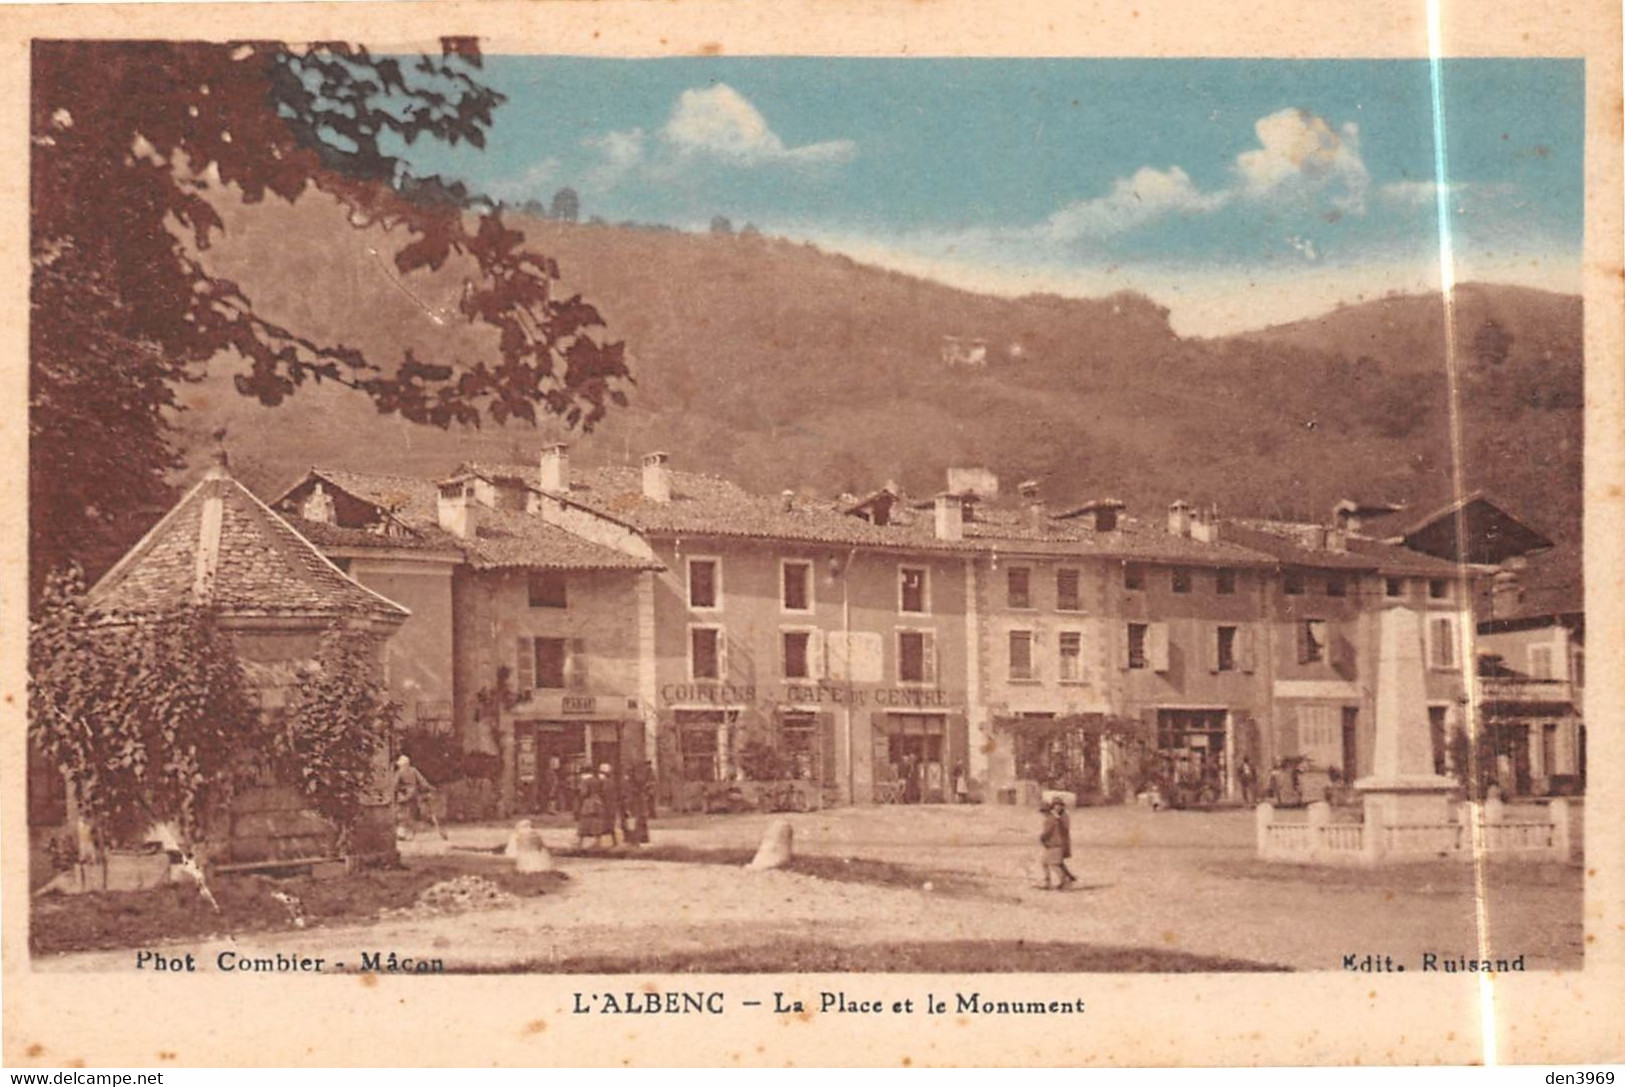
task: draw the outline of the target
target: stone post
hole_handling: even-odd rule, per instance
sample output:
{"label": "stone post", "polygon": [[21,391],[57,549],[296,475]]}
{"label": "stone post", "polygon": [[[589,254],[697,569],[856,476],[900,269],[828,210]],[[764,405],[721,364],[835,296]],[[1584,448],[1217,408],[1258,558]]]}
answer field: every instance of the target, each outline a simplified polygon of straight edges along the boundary
{"label": "stone post", "polygon": [[1552,849],[1558,861],[1568,861],[1572,847],[1571,834],[1571,814],[1569,802],[1566,798],[1558,797],[1549,801],[1548,814],[1553,827],[1552,836]]}
{"label": "stone post", "polygon": [[1505,821],[1505,803],[1498,794],[1492,794],[1483,803],[1484,817],[1486,824],[1498,824]]}
{"label": "stone post", "polygon": [[1266,801],[1258,804],[1255,810],[1255,826],[1257,854],[1261,857],[1267,857],[1271,855],[1268,829],[1273,822],[1274,812],[1274,806]]}
{"label": "stone post", "polygon": [[1323,846],[1325,837],[1324,830],[1330,823],[1330,804],[1322,800],[1311,802],[1307,807],[1307,818],[1310,842],[1310,857],[1318,858],[1327,851]]}

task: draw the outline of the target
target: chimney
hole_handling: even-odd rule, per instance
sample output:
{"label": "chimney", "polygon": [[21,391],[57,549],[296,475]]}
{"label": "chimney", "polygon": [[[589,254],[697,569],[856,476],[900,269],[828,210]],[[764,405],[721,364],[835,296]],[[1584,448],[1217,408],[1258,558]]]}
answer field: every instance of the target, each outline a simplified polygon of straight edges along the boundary
{"label": "chimney", "polygon": [[300,509],[300,516],[307,521],[326,524],[333,524],[336,516],[334,502],[326,492],[321,482],[317,482],[312,491],[306,498]]}
{"label": "chimney", "polygon": [[1491,585],[1490,617],[1504,617],[1514,612],[1523,599],[1522,573],[1528,562],[1519,556],[1504,561],[1492,576]]}
{"label": "chimney", "polygon": [[1332,524],[1344,533],[1351,534],[1357,533],[1361,530],[1362,524],[1358,504],[1348,498],[1338,502],[1333,510]]}
{"label": "chimney", "polygon": [[1108,532],[1117,531],[1119,518],[1125,507],[1122,502],[1112,499],[1104,499],[1094,504],[1093,508],[1095,532]]}
{"label": "chimney", "polygon": [[671,502],[672,492],[671,472],[668,466],[669,456],[666,452],[651,452],[642,458],[642,487],[644,499],[662,504]]}
{"label": "chimney", "polygon": [[1328,550],[1335,552],[1347,552],[1347,531],[1340,527],[1332,527],[1325,530],[1325,545]]}
{"label": "chimney", "polygon": [[1192,508],[1190,504],[1183,500],[1177,500],[1169,505],[1168,524],[1168,530],[1170,534],[1185,537],[1191,535],[1191,522]]}
{"label": "chimney", "polygon": [[952,541],[962,540],[964,536],[963,502],[960,496],[943,493],[936,496],[935,503],[935,537],[941,540]]}
{"label": "chimney", "polygon": [[787,489],[781,492],[781,505],[782,511],[788,513],[793,511],[795,507],[795,492]]}
{"label": "chimney", "polygon": [[1018,484],[1018,491],[1027,508],[1027,520],[1029,528],[1035,531],[1043,531],[1046,525],[1046,504],[1041,495],[1040,484],[1034,480],[1027,480]]}
{"label": "chimney", "polygon": [[468,540],[477,537],[478,505],[475,499],[473,481],[460,479],[441,484],[438,491],[437,510],[438,522],[441,529],[460,539]]}
{"label": "chimney", "polygon": [[1216,512],[1212,506],[1206,509],[1197,509],[1192,512],[1190,527],[1191,538],[1203,543],[1214,543],[1220,539],[1220,527]]}
{"label": "chimney", "polygon": [[569,460],[568,452],[569,448],[568,443],[554,443],[541,450],[539,461],[539,485],[541,490],[551,493],[568,493],[570,485]]}

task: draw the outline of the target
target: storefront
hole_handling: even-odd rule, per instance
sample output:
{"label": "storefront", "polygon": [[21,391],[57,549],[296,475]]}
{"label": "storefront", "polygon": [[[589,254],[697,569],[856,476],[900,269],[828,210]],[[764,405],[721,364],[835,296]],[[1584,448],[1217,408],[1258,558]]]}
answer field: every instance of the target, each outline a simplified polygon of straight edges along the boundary
{"label": "storefront", "polygon": [[611,716],[600,710],[623,700],[596,698],[592,696],[565,696],[551,700],[558,704],[534,707],[546,716],[527,716],[514,719],[513,770],[515,811],[528,814],[574,811],[575,782],[584,771],[607,764],[617,773],[624,773],[646,757],[641,720]]}
{"label": "storefront", "polygon": [[1234,794],[1235,786],[1230,756],[1230,714],[1225,708],[1156,708],[1155,713],[1155,745],[1165,782],[1198,797],[1227,798]]}
{"label": "storefront", "polygon": [[1148,755],[1147,731],[1140,721],[1097,712],[1077,714],[1027,713],[997,717],[992,722],[995,749],[1004,755],[991,763],[1001,771],[993,776],[994,799],[1015,803],[1023,789],[1071,792],[1081,803],[1117,803],[1131,797],[1140,786]]}

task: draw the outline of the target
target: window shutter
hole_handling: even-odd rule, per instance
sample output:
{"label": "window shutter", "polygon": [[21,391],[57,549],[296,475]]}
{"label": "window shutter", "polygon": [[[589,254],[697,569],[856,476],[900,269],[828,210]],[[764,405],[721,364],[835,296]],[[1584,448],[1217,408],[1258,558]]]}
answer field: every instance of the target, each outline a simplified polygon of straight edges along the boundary
{"label": "window shutter", "polygon": [[717,678],[719,682],[725,682],[729,677],[727,636],[725,630],[719,628],[716,633]]}
{"label": "window shutter", "polygon": [[1253,673],[1256,669],[1255,644],[1255,631],[1251,626],[1238,627],[1237,638],[1237,663],[1241,670],[1248,673]]}
{"label": "window shutter", "polygon": [[1148,637],[1148,658],[1152,670],[1159,672],[1169,672],[1170,660],[1169,628],[1165,622],[1149,624]]}
{"label": "window shutter", "polygon": [[829,678],[837,680],[845,680],[849,678],[850,670],[850,652],[848,636],[844,632],[830,631],[827,636],[825,659]]}
{"label": "window shutter", "polygon": [[569,653],[567,660],[567,687],[573,690],[582,690],[588,687],[588,660],[585,640],[580,638],[569,639],[568,647]]}
{"label": "window shutter", "polygon": [[523,697],[535,688],[535,664],[533,638],[525,637],[518,638],[516,675],[517,679],[517,692]]}
{"label": "window shutter", "polygon": [[1202,644],[1201,651],[1203,657],[1202,664],[1208,672],[1216,674],[1219,670],[1219,640],[1221,636],[1221,629],[1218,625],[1207,629],[1205,637],[1201,639]]}
{"label": "window shutter", "polygon": [[816,680],[824,678],[825,674],[825,643],[823,631],[814,630],[809,632],[807,642],[807,669],[809,678]]}
{"label": "window shutter", "polygon": [[935,640],[933,632],[924,632],[921,637],[922,645],[922,679],[927,683],[935,684],[937,680],[937,673],[935,651]]}
{"label": "window shutter", "polygon": [[1305,621],[1300,621],[1295,624],[1297,640],[1297,660],[1299,664],[1308,664],[1311,658],[1309,624]]}
{"label": "window shutter", "polygon": [[816,771],[816,779],[820,785],[834,785],[837,781],[837,758],[836,737],[833,715],[827,712],[819,712],[815,718],[818,735],[818,745],[816,749],[819,753],[820,763]]}

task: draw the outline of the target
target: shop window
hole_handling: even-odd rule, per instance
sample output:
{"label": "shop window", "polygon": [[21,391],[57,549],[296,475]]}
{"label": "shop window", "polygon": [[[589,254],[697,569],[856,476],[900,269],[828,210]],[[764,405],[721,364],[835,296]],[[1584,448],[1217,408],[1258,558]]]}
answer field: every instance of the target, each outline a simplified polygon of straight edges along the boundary
{"label": "shop window", "polygon": [[934,634],[924,631],[900,631],[897,636],[898,650],[898,678],[901,683],[934,683],[936,679],[936,667],[934,651]]}
{"label": "shop window", "polygon": [[1012,567],[1007,570],[1007,607],[1014,609],[1027,609],[1031,607],[1031,570],[1025,567]]}
{"label": "shop window", "polygon": [[733,748],[738,727],[736,710],[681,710],[674,713],[683,781],[712,782],[727,780],[733,773]]}
{"label": "shop window", "polygon": [[1385,593],[1387,597],[1394,598],[1400,597],[1404,595],[1404,579],[1396,577],[1387,577],[1385,580]]}
{"label": "shop window", "polygon": [[811,633],[807,631],[784,631],[782,637],[783,672],[786,679],[808,679],[811,674],[810,649]]}
{"label": "shop window", "polygon": [[1149,625],[1141,623],[1128,623],[1127,628],[1127,652],[1128,668],[1137,670],[1148,668],[1147,648]]}
{"label": "shop window", "polygon": [[1131,563],[1124,566],[1124,588],[1133,591],[1141,591],[1144,586],[1144,567]]}
{"label": "shop window", "polygon": [[783,761],[786,775],[792,779],[810,781],[819,780],[818,764],[819,740],[816,714],[796,712],[783,714],[779,723],[779,752]]}
{"label": "shop window", "polygon": [[528,578],[528,603],[531,608],[567,608],[566,576],[561,571],[531,571]]}
{"label": "shop window", "polygon": [[1450,589],[1449,582],[1442,578],[1429,579],[1429,597],[1433,599],[1446,600],[1450,598]]}
{"label": "shop window", "polygon": [[900,569],[900,591],[899,608],[901,612],[921,614],[928,612],[927,572],[924,568],[904,567]]}
{"label": "shop window", "polygon": [[1328,575],[1325,581],[1325,595],[1329,597],[1345,597],[1347,593],[1347,586],[1345,578],[1341,575]]}
{"label": "shop window", "polygon": [[701,609],[714,609],[720,607],[720,563],[714,559],[698,559],[690,558],[688,562],[688,600],[690,608]]}
{"label": "shop window", "polygon": [[786,561],[782,566],[782,610],[793,612],[806,612],[812,610],[812,567],[810,563]]}
{"label": "shop window", "polygon": [[1328,641],[1327,625],[1324,620],[1313,619],[1300,622],[1297,629],[1298,639],[1298,664],[1308,664],[1325,661]]}
{"label": "shop window", "polygon": [[1218,595],[1232,595],[1236,594],[1237,576],[1235,569],[1221,568],[1215,573],[1215,590]]}
{"label": "shop window", "polygon": [[1009,661],[1008,676],[1011,681],[1026,681],[1035,678],[1033,654],[1033,633],[1029,631],[1011,631],[1008,638],[1009,650]]}
{"label": "shop window", "polygon": [[1082,636],[1080,632],[1069,631],[1058,634],[1058,677],[1061,682],[1078,682],[1082,680]]}
{"label": "shop window", "polygon": [[1236,643],[1238,628],[1234,626],[1219,626],[1216,631],[1215,650],[1215,660],[1216,670],[1220,672],[1236,671]]}
{"label": "shop window", "polygon": [[723,660],[724,650],[722,629],[714,627],[690,627],[690,666],[691,678],[695,680],[721,680],[723,673]]}
{"label": "shop window", "polygon": [[535,667],[535,687],[541,689],[562,689],[566,687],[566,677],[568,653],[567,639],[559,638],[535,638],[534,643]]}
{"label": "shop window", "polygon": [[1079,570],[1070,568],[1057,569],[1056,580],[1056,609],[1063,611],[1081,611],[1081,579]]}
{"label": "shop window", "polygon": [[1302,572],[1289,571],[1283,574],[1283,592],[1287,595],[1302,595],[1304,591],[1304,578]]}
{"label": "shop window", "polygon": [[1187,594],[1192,591],[1192,575],[1189,569],[1176,566],[1171,573],[1171,585],[1173,593]]}
{"label": "shop window", "polygon": [[1428,627],[1430,635],[1429,658],[1432,668],[1444,670],[1454,668],[1456,661],[1456,649],[1455,626],[1453,618],[1448,616],[1438,616],[1430,619]]}

